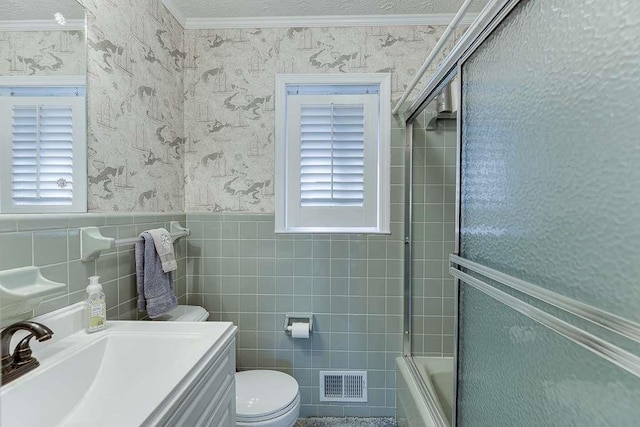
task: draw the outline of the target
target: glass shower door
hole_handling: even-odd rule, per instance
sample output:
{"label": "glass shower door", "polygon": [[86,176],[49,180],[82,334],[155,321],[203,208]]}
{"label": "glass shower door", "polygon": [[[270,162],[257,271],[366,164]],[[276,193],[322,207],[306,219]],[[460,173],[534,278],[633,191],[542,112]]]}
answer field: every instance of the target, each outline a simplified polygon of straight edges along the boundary
{"label": "glass shower door", "polygon": [[568,0],[522,1],[462,65],[462,149],[460,258],[453,269],[461,281],[459,291],[459,323],[457,421],[461,426],[539,426],[543,425],[636,426],[640,417],[640,213],[640,72],[640,3],[609,1],[576,2]]}

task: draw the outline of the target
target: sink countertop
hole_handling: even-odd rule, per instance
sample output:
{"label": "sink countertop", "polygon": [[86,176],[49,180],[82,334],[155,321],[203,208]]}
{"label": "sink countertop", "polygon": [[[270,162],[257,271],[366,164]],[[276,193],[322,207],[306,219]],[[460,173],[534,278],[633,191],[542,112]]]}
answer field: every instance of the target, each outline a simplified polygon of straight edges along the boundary
{"label": "sink countertop", "polygon": [[[106,330],[90,334],[84,331],[84,303],[79,303],[56,312],[33,319],[54,329],[54,338],[44,343],[32,342],[33,354],[40,362],[40,367],[0,389],[1,408],[0,423],[5,427],[47,425],[70,426],[74,425],[135,426],[141,425],[153,414],[157,415],[158,409],[170,406],[173,400],[178,399],[207,363],[223,352],[235,336],[236,328],[231,322],[164,322],[142,321],[108,321]],[[38,411],[34,411],[34,402],[37,402]]]}

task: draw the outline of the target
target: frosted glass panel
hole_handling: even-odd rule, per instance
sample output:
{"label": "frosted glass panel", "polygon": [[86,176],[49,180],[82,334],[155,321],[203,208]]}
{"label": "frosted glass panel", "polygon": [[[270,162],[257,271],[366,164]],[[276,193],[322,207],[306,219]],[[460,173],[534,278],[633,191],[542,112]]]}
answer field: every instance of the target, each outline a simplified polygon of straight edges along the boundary
{"label": "frosted glass panel", "polygon": [[520,427],[559,426],[637,426],[640,418],[640,380],[588,351],[469,286],[463,284],[461,290],[460,320],[461,324],[460,337],[463,343],[474,343],[460,348],[458,419],[460,426],[516,426]]}
{"label": "frosted glass panel", "polygon": [[640,190],[640,54],[638,50],[640,35],[640,2],[548,0],[522,2],[463,67],[463,156],[462,253],[466,257],[633,320],[640,321]]}
{"label": "frosted glass panel", "polygon": [[[636,321],[640,321],[640,190],[640,71],[640,2],[550,0],[522,1],[502,24],[464,64],[462,70],[463,93],[461,229],[461,256]],[[461,426],[639,425],[640,380],[463,283],[460,295],[458,418]]]}

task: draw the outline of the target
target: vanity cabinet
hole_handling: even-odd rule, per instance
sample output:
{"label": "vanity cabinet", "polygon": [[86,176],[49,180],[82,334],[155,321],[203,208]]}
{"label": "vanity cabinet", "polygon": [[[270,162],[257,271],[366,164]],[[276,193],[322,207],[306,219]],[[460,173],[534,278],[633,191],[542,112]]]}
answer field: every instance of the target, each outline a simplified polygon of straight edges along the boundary
{"label": "vanity cabinet", "polygon": [[[171,406],[161,413],[154,414],[145,422],[144,426],[169,426],[181,427],[186,426],[201,427],[235,426],[235,373],[236,369],[235,338],[235,326],[234,334],[229,336],[209,358],[193,368],[189,375],[185,379],[184,390],[179,396],[172,399],[174,403],[166,402]],[[160,405],[160,409],[166,405]]]}

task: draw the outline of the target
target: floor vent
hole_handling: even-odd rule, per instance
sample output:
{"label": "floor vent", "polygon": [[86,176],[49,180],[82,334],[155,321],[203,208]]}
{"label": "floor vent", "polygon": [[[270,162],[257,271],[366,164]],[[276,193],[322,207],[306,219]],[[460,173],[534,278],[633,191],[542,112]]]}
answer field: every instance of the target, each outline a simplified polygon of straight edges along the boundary
{"label": "floor vent", "polygon": [[360,402],[367,402],[367,371],[320,371],[320,401]]}

